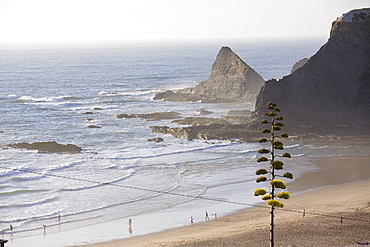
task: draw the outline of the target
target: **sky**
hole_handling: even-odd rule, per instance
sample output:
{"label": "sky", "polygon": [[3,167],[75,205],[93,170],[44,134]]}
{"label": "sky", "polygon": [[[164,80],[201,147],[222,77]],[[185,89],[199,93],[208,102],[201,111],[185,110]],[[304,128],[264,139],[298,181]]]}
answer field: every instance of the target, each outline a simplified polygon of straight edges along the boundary
{"label": "sky", "polygon": [[370,0],[226,0],[0,0],[0,43],[49,42],[119,41],[184,40],[241,39],[261,38],[322,37],[328,37],[332,21],[344,13],[356,8],[370,7]]}

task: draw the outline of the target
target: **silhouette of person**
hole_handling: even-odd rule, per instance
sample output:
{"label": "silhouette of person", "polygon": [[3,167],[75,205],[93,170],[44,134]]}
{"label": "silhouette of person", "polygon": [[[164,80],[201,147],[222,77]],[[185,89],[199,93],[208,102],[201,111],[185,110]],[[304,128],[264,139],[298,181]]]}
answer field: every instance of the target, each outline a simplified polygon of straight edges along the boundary
{"label": "silhouette of person", "polygon": [[128,227],[129,234],[132,234],[132,219],[130,219],[129,218],[128,223],[129,229]]}

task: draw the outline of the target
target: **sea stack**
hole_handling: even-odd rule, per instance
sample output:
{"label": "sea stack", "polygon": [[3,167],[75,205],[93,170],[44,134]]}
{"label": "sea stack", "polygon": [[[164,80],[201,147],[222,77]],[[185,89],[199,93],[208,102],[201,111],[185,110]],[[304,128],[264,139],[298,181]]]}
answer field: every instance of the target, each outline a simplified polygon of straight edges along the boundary
{"label": "sea stack", "polygon": [[228,47],[222,47],[219,52],[214,63],[213,63],[210,77],[206,80],[201,82],[195,87],[172,91],[169,90],[165,92],[156,94],[154,98],[156,100],[181,101],[188,101],[217,102],[232,102],[245,101],[254,102],[256,97],[265,81],[262,77],[249,66]]}
{"label": "sea stack", "polygon": [[268,102],[276,103],[282,112],[287,129],[308,132],[340,133],[340,131],[347,134],[354,133],[357,129],[360,133],[369,132],[370,128],[370,8],[349,11],[333,22],[329,38],[326,44],[298,70],[280,80],[270,80],[266,82],[257,98],[255,110],[252,115],[251,129],[256,129],[261,127],[259,123],[265,111],[265,107]]}

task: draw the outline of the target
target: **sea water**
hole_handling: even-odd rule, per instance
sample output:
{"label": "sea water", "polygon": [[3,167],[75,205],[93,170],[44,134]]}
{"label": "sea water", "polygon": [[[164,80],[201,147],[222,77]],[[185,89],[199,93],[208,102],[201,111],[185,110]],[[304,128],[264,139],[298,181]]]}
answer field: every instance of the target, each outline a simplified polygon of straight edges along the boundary
{"label": "sea water", "polygon": [[[181,113],[181,117],[197,116],[201,108],[214,112],[207,117],[219,118],[230,110],[254,110],[254,105],[250,103],[228,103],[208,104],[197,102],[168,102],[151,100],[155,93],[168,89],[175,89],[194,86],[209,77],[212,64],[221,46],[228,46],[265,79],[280,78],[289,74],[293,64],[300,59],[314,55],[325,40],[259,41],[255,40],[234,42],[129,44],[124,43],[51,45],[41,46],[9,46],[0,48],[0,117],[1,145],[12,143],[55,141],[62,144],[75,144],[83,149],[82,154],[40,154],[34,151],[7,149],[0,149],[0,227],[4,238],[13,238],[7,246],[17,246],[17,240],[39,234],[45,224],[48,232],[56,233],[95,225],[105,222],[174,209],[180,205],[194,209],[198,208],[218,210],[217,214],[224,215],[238,209],[254,205],[260,200],[253,197],[253,191],[256,187],[254,171],[260,166],[255,161],[260,144],[232,142],[214,140],[207,142],[196,140],[191,141],[152,133],[149,127],[155,125],[176,126],[169,120],[148,121],[144,119],[117,119],[115,115],[175,111]],[[290,139],[286,147],[296,160],[288,163],[287,168],[297,176],[311,169],[312,165],[304,158],[314,154],[337,154],[336,148],[322,143],[301,143]],[[185,224],[177,221],[173,225],[167,222],[163,228],[154,228],[144,233]],[[154,137],[162,137],[165,141],[156,143],[146,141]],[[90,124],[100,128],[87,128]],[[352,145],[341,148],[352,149]],[[87,239],[84,243],[95,241]]]}

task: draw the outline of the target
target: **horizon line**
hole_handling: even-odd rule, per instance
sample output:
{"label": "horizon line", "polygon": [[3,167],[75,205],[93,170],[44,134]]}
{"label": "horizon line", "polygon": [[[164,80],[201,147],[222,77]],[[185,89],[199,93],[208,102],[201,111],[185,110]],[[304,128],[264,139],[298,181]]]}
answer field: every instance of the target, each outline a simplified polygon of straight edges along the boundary
{"label": "horizon line", "polygon": [[322,39],[327,41],[328,37],[323,35],[321,36],[278,36],[272,37],[268,36],[252,37],[226,38],[205,38],[183,39],[128,39],[86,40],[76,40],[46,41],[0,41],[0,47],[9,47],[13,46],[17,47],[22,46],[37,46],[44,45],[48,46],[59,45],[88,45],[121,44],[134,45],[155,44],[175,44],[198,43],[200,44],[205,43],[230,42],[231,43],[240,42],[255,41],[266,42],[272,40],[282,41],[303,40],[317,40]]}

